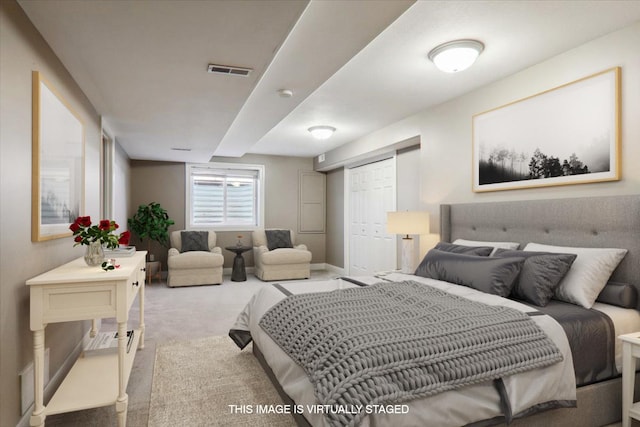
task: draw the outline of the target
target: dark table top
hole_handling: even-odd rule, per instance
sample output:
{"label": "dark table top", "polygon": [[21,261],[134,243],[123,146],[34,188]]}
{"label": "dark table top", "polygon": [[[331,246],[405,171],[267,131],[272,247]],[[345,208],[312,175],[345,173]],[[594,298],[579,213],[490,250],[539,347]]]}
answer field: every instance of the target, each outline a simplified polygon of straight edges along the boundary
{"label": "dark table top", "polygon": [[238,255],[242,254],[242,253],[250,250],[253,248],[250,246],[242,246],[235,245],[231,246],[228,246],[224,248],[237,254]]}

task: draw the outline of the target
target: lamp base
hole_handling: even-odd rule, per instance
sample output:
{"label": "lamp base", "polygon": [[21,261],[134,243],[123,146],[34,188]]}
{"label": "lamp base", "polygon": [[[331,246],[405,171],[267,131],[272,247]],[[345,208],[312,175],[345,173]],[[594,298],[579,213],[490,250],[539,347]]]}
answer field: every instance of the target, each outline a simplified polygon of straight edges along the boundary
{"label": "lamp base", "polygon": [[413,274],[415,270],[414,263],[414,240],[410,237],[404,237],[402,240],[402,255],[401,272],[407,274]]}

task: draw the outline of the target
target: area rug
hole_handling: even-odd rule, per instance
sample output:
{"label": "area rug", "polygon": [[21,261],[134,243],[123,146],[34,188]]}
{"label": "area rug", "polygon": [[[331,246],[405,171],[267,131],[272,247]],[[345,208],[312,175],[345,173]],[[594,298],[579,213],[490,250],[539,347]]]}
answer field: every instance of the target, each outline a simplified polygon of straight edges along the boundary
{"label": "area rug", "polygon": [[287,427],[296,425],[291,415],[281,414],[255,414],[258,405],[282,405],[282,400],[251,352],[249,346],[241,352],[229,338],[224,336],[218,336],[180,343],[174,343],[157,346],[150,402],[148,427],[203,426],[265,426]]}

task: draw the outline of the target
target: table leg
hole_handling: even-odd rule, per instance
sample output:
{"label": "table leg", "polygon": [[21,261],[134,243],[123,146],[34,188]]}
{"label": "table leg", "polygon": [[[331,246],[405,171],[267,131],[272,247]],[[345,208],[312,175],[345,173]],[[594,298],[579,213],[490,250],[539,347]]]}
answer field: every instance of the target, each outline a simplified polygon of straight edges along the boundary
{"label": "table leg", "polygon": [[118,427],[125,427],[126,423],[128,402],[128,396],[126,392],[125,363],[126,350],[128,337],[127,336],[127,322],[118,322],[118,379],[119,387],[118,396],[116,400],[116,410],[118,417]]}
{"label": "table leg", "polygon": [[92,325],[90,331],[90,337],[93,338],[97,335],[98,328],[97,327],[97,319],[92,319]]}
{"label": "table leg", "polygon": [[144,316],[144,310],[145,292],[146,284],[142,282],[139,292],[139,312],[140,310],[139,324],[140,336],[138,348],[143,350],[144,346],[145,329]]}
{"label": "table leg", "polygon": [[36,426],[43,427],[45,420],[43,399],[44,383],[44,326],[43,329],[33,330],[34,348],[34,410],[30,419],[30,426]]}
{"label": "table leg", "polygon": [[627,342],[623,342],[622,366],[623,370],[622,387],[622,427],[630,427],[631,423],[630,410],[633,403],[635,381],[635,360],[632,354],[632,344]]}
{"label": "table leg", "polygon": [[232,274],[231,281],[246,281],[246,273],[244,257],[240,254],[235,254],[233,266],[232,270]]}

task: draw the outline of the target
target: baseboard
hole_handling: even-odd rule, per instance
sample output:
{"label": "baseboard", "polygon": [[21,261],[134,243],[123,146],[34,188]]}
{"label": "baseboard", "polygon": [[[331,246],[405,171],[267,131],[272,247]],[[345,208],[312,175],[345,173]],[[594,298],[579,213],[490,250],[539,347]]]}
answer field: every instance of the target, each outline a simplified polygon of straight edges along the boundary
{"label": "baseboard", "polygon": [[310,270],[315,271],[322,271],[326,270],[326,264],[324,263],[314,263],[310,264]]}
{"label": "baseboard", "polygon": [[333,273],[340,276],[344,276],[347,275],[345,269],[341,267],[339,267],[329,264],[325,264],[325,270],[331,273]]}
{"label": "baseboard", "polygon": [[[60,367],[50,379],[50,380],[44,389],[43,397],[44,402],[49,401],[62,382],[69,372],[80,355],[89,338],[90,331],[87,331],[84,337],[76,346],[70,354],[69,354]],[[34,404],[32,404],[25,412],[15,427],[29,427],[30,418],[34,409]]]}
{"label": "baseboard", "polygon": [[[314,263],[310,264],[310,270],[315,271],[320,271],[329,270],[327,264],[323,263]],[[223,274],[226,275],[231,275],[232,273],[232,268],[223,268]],[[249,274],[253,274],[254,272],[254,267],[252,266],[250,267],[246,267],[246,273]],[[336,268],[338,267],[335,267],[331,266],[331,267]],[[337,273],[340,274],[342,273]]]}
{"label": "baseboard", "polygon": [[[223,268],[223,275],[231,275],[232,273],[232,268],[228,267],[230,268]],[[245,270],[247,274],[253,274],[255,269],[254,268],[253,266],[249,266],[251,267],[246,267]]]}

